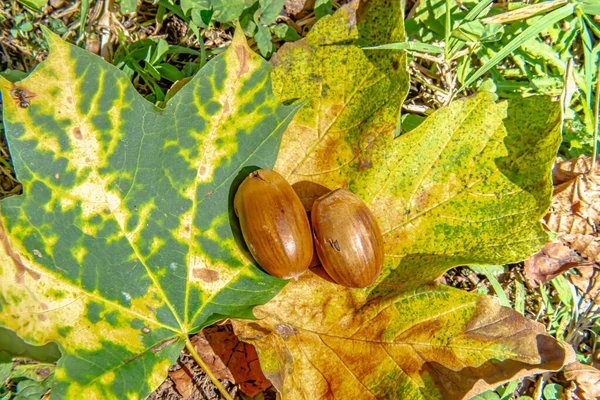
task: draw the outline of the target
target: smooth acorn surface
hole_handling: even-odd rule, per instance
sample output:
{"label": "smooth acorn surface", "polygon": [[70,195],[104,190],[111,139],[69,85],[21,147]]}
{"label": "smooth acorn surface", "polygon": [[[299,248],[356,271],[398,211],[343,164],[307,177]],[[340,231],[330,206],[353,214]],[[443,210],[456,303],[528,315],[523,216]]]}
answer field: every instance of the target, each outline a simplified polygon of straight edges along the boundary
{"label": "smooth acorn surface", "polygon": [[317,199],[313,205],[311,213],[312,226],[316,249],[322,265],[325,270],[334,281],[344,286],[352,288],[363,288],[373,283],[380,274],[384,259],[384,247],[382,234],[373,214],[358,196],[345,189],[337,189]]}
{"label": "smooth acorn surface", "polygon": [[239,219],[243,237],[251,253],[259,265],[269,273],[277,277],[285,279],[295,278],[308,268],[313,258],[313,240],[307,215],[301,201],[289,183],[277,172],[267,169],[262,169],[253,172],[244,180],[237,190],[234,200],[234,206],[235,212]]}

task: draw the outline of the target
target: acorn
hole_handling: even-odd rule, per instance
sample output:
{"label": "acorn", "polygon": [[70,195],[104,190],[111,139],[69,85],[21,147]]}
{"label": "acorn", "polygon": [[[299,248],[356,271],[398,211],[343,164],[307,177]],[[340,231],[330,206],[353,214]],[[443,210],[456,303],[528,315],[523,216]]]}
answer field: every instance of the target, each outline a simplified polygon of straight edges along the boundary
{"label": "acorn", "polygon": [[253,172],[244,180],[237,190],[234,200],[234,210],[239,219],[243,237],[252,255],[258,264],[270,274],[283,279],[296,278],[308,268],[313,258],[313,240],[307,215],[301,201],[289,183],[277,172],[267,169],[262,169]]}
{"label": "acorn", "polygon": [[322,265],[331,278],[338,284],[351,288],[363,288],[373,283],[380,274],[384,259],[384,248],[382,235],[374,215],[359,197],[345,189],[337,189],[318,198],[312,206],[311,217],[314,241],[317,253]]}

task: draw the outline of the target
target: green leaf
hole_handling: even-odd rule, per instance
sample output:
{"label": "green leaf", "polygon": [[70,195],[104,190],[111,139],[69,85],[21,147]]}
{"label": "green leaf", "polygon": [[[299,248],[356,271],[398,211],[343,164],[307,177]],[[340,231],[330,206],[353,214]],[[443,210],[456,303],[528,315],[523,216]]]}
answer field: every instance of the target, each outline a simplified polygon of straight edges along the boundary
{"label": "green leaf", "polygon": [[331,0],[315,0],[314,9],[316,19],[318,20],[324,17],[325,16],[333,14],[333,8]]}
{"label": "green leaf", "polygon": [[48,0],[17,0],[18,2],[19,3],[26,7],[35,12],[42,13],[41,8],[46,5],[47,1]]}
{"label": "green leaf", "polygon": [[129,14],[134,13],[137,9],[138,4],[138,0],[120,0],[120,7],[121,11],[125,14]]}
{"label": "green leaf", "polygon": [[265,57],[269,57],[273,51],[274,47],[272,41],[270,30],[266,27],[262,25],[258,24],[256,33],[254,34],[254,38],[261,54]]}
{"label": "green leaf", "polygon": [[402,115],[401,122],[401,127],[402,131],[406,133],[411,131],[419,126],[425,119],[425,117],[419,115],[411,114],[404,114],[406,115]]}
{"label": "green leaf", "polygon": [[416,42],[410,41],[412,42],[406,42],[383,44],[383,45],[363,47],[364,50],[402,50],[415,51],[436,54],[440,54],[444,52],[444,49],[437,46],[425,43]]}
{"label": "green leaf", "polygon": [[0,351],[7,351],[12,357],[24,357],[43,362],[55,362],[60,358],[61,354],[59,349],[56,343],[48,343],[42,346],[35,346],[25,342],[13,332],[8,329],[0,327]]}
{"label": "green leaf", "polygon": [[283,8],[285,0],[259,0],[260,8],[260,20],[261,24],[268,25],[273,24],[281,12]]}
{"label": "green leaf", "polygon": [[500,398],[498,394],[494,391],[493,390],[489,390],[471,398],[470,400],[500,400]]}
{"label": "green leaf", "polygon": [[279,38],[287,42],[299,40],[302,38],[297,31],[288,25],[281,23],[283,24],[278,24],[271,28],[271,31]]}
{"label": "green leaf", "polygon": [[582,11],[587,14],[595,16],[600,15],[600,4],[597,3],[597,1],[589,0],[584,0],[579,3],[579,6]]}
{"label": "green leaf", "polygon": [[[226,317],[252,318],[251,308],[272,298],[287,282],[268,275],[252,264],[244,249],[231,203],[237,185],[253,167],[273,167],[282,133],[299,106],[283,107],[272,94],[269,63],[250,51],[240,30],[227,51],[213,59],[161,109],[144,100],[134,89],[125,74],[91,54],[44,30],[50,50],[48,58],[16,86],[1,78],[5,129],[18,179],[23,183],[24,195],[3,199],[0,262],[0,291],[2,295],[0,325],[12,329],[31,345],[57,341],[63,353],[57,367],[51,395],[61,398],[124,398],[145,396],[165,379],[168,367],[176,360],[189,334]],[[12,96],[24,98],[30,105],[24,109]]]}
{"label": "green leaf", "polygon": [[254,3],[254,0],[211,0],[211,4],[214,12],[213,17],[216,21],[223,22],[228,22],[236,20],[240,16],[244,9]]}
{"label": "green leaf", "polygon": [[90,6],[90,0],[82,0],[80,8],[80,21],[79,32],[79,36],[82,36],[85,31],[86,27],[87,18]]}
{"label": "green leaf", "polygon": [[17,386],[16,397],[15,395],[14,400],[40,400],[49,389],[45,381],[23,380],[18,383]]}
{"label": "green leaf", "polygon": [[5,351],[0,351],[0,388],[9,377],[12,369],[12,359],[9,353]]}
{"label": "green leaf", "polygon": [[543,393],[545,399],[548,400],[553,400],[562,399],[563,397],[563,388],[561,385],[557,384],[548,384],[544,386]]}
{"label": "green leaf", "polygon": [[172,82],[175,82],[183,78],[182,73],[175,67],[173,65],[161,63],[155,67],[157,72],[159,73],[161,77],[166,79]]}
{"label": "green leaf", "polygon": [[573,13],[574,9],[574,5],[570,3],[548,14],[541,18],[512,40],[490,59],[483,64],[475,73],[471,75],[459,90],[460,91],[475,81],[485,73],[496,65],[518,48],[528,40],[534,37],[549,26],[565,18]]}
{"label": "green leaf", "polygon": [[452,35],[457,38],[465,41],[486,43],[484,42],[491,42],[500,40],[504,34],[504,27],[500,24],[484,24],[479,20],[473,21],[463,23],[459,27],[452,31]]}

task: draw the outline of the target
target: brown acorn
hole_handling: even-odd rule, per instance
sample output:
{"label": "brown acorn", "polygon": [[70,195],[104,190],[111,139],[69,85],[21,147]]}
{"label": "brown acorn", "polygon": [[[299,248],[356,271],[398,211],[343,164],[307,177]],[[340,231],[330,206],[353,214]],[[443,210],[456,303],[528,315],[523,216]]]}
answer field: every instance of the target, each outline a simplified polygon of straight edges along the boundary
{"label": "brown acorn", "polygon": [[352,288],[363,288],[373,283],[379,275],[383,266],[384,256],[383,238],[379,227],[374,216],[361,199],[346,189],[338,189],[320,197],[313,205],[311,213],[312,226],[316,249],[322,265],[331,278],[340,285]]}
{"label": "brown acorn", "polygon": [[262,169],[253,172],[245,179],[239,187],[234,199],[234,206],[235,212],[239,219],[243,237],[251,253],[258,264],[270,274],[283,279],[295,278],[308,268],[313,257],[313,241],[309,221],[301,201],[289,183],[277,172],[267,169]]}

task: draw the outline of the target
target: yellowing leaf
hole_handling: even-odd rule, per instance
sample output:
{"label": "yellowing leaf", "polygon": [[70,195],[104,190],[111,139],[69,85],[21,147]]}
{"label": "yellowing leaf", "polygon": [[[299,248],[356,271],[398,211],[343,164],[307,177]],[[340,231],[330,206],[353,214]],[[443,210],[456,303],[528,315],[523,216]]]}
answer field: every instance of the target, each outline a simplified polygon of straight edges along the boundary
{"label": "yellowing leaf", "polygon": [[250,318],[252,307],[270,300],[286,283],[253,266],[234,236],[237,227],[231,204],[237,181],[246,177],[250,166],[273,167],[283,130],[298,107],[283,107],[271,92],[269,64],[249,50],[242,33],[238,33],[227,51],[210,62],[161,109],[145,101],[134,89],[125,74],[96,57],[46,32],[51,54],[23,81],[13,84],[1,78],[5,127],[17,176],[23,184],[24,195],[3,200],[0,257],[0,324],[13,330],[30,343],[59,342],[62,351],[51,394],[59,398],[142,398],[162,382],[189,335],[225,317]]}
{"label": "yellowing leaf", "polygon": [[545,333],[542,325],[525,318],[512,309],[501,307],[496,299],[434,284],[383,299],[369,297],[364,291],[352,291],[330,283],[312,274],[304,274],[298,283],[291,283],[268,304],[255,308],[255,314],[261,320],[252,322],[234,321],[235,329],[242,339],[255,344],[258,348],[263,371],[287,399],[456,399],[465,398],[495,387],[502,382],[548,369],[558,370],[568,358],[565,351],[555,339]]}
{"label": "yellowing leaf", "polygon": [[292,183],[308,180],[332,189],[339,187],[347,188],[362,198],[376,215],[385,238],[386,260],[380,290],[393,290],[401,286],[417,286],[435,279],[454,266],[468,264],[486,265],[520,261],[537,251],[548,239],[538,220],[547,210],[552,190],[550,172],[560,139],[560,106],[546,98],[539,97],[496,104],[488,93],[464,99],[438,111],[410,133],[394,139],[393,133],[406,86],[406,71],[395,71],[394,67],[404,63],[402,53],[388,50],[364,53],[354,43],[378,44],[403,39],[395,28],[400,24],[384,0],[363,3],[354,2],[341,8],[335,15],[319,21],[305,40],[287,45],[278,54],[273,75],[275,93],[284,100],[298,98],[307,104],[294,118],[284,135],[276,167]]}
{"label": "yellowing leaf", "polygon": [[305,40],[284,47],[275,60],[274,89],[283,100],[300,99],[306,104],[286,130],[275,167],[300,189],[305,206],[324,188],[348,187],[366,202],[375,215],[384,233],[386,261],[380,278],[365,290],[348,290],[309,273],[289,285],[267,305],[255,308],[256,322],[235,321],[236,331],[257,346],[263,370],[286,399],[355,398],[400,399],[467,398],[513,378],[549,369],[557,370],[571,357],[555,339],[544,333],[543,327],[487,298],[430,283],[454,265],[490,265],[522,260],[536,252],[548,239],[539,221],[548,208],[552,191],[551,170],[560,139],[560,106],[548,98],[540,97],[497,103],[486,93],[459,100],[433,114],[412,132],[394,139],[395,124],[406,87],[406,75],[393,67],[404,62],[401,52],[362,53],[355,44],[373,45],[402,40],[403,34],[394,29],[400,25],[385,0],[344,5],[334,16],[323,18]]}

